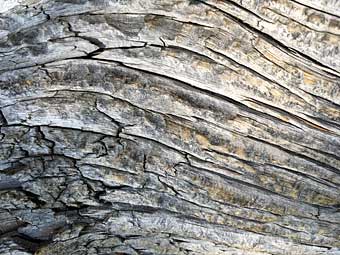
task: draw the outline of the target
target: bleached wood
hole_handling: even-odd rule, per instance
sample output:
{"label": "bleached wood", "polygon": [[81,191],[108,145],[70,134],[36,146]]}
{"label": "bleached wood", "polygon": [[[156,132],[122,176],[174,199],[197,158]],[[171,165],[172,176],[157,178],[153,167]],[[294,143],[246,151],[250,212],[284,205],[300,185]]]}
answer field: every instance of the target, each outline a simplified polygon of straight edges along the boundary
{"label": "bleached wood", "polygon": [[249,255],[272,254],[340,255],[340,12],[339,0],[315,0],[226,1],[210,0],[36,0],[0,1],[0,254],[103,254],[222,254]]}

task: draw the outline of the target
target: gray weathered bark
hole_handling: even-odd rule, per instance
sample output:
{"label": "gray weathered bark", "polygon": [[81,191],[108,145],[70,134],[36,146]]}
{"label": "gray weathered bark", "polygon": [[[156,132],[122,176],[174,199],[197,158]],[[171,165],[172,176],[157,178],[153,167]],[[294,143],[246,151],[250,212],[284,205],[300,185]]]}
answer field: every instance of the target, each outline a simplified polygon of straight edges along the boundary
{"label": "gray weathered bark", "polygon": [[1,0],[0,24],[0,254],[233,254],[238,255],[283,254],[340,254],[340,1],[332,0],[61,0]]}

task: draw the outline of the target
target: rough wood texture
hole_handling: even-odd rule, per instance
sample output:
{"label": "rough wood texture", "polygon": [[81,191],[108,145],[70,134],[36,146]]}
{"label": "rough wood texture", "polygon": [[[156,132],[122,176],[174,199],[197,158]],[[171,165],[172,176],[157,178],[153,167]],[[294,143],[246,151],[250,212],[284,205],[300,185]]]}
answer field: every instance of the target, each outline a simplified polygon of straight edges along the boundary
{"label": "rough wood texture", "polygon": [[271,254],[312,255],[340,255],[340,0],[201,0],[0,0],[0,254],[78,255],[89,254],[200,254],[267,255]]}

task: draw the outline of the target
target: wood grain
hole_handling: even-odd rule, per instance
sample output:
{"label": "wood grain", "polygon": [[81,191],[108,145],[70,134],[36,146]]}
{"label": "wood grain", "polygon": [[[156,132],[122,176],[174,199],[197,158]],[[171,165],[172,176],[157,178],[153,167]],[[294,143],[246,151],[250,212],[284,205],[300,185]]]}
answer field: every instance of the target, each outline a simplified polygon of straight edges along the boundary
{"label": "wood grain", "polygon": [[119,0],[1,0],[0,12],[0,254],[38,255],[59,254],[177,254],[181,255],[210,254],[258,255],[263,254],[300,255],[340,255],[340,2],[336,0]]}

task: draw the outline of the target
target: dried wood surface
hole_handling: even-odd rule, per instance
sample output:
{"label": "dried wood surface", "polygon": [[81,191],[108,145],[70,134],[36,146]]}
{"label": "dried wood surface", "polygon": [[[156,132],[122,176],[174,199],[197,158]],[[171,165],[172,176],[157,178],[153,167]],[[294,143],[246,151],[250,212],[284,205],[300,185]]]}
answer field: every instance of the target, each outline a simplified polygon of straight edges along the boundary
{"label": "dried wood surface", "polygon": [[340,255],[340,0],[56,0],[0,0],[0,253],[5,255],[162,254],[305,255]]}

